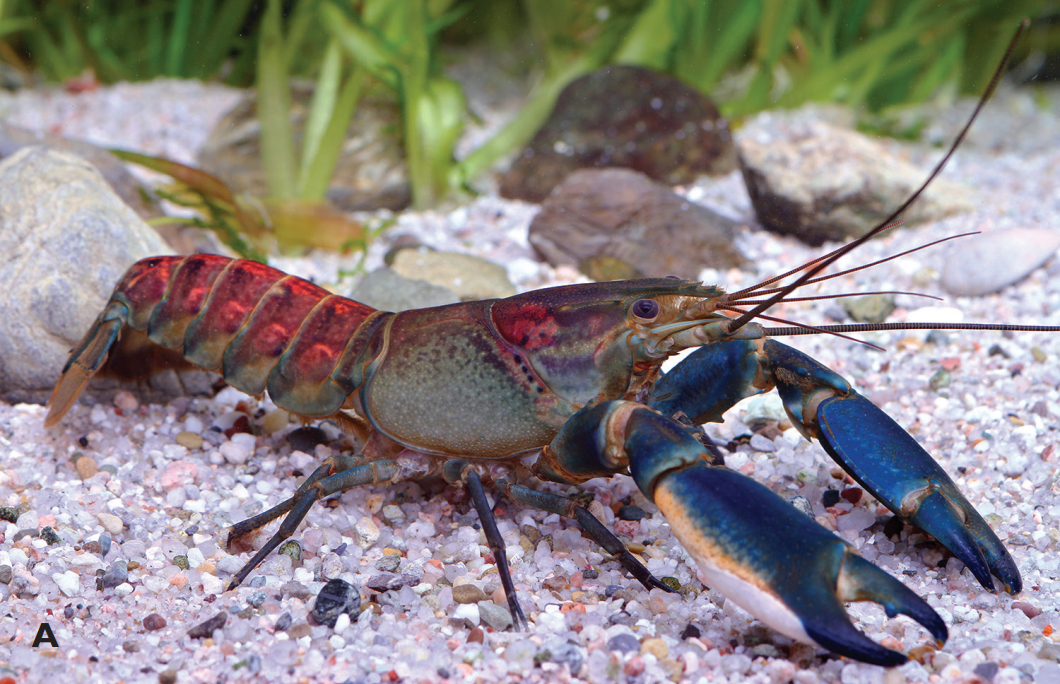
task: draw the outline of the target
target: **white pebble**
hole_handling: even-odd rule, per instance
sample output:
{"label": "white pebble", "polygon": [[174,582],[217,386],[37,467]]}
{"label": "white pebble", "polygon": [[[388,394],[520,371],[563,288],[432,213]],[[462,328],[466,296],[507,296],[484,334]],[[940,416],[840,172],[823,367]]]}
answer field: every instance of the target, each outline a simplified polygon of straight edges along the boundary
{"label": "white pebble", "polygon": [[463,618],[468,620],[477,626],[480,621],[480,614],[478,604],[457,604],[451,614],[453,618],[459,619]]}
{"label": "white pebble", "polygon": [[126,390],[122,390],[116,394],[113,400],[113,404],[124,411],[134,410],[139,407],[139,403],[135,396],[130,392]]}
{"label": "white pebble", "polygon": [[80,590],[80,584],[78,574],[72,571],[68,571],[63,573],[55,573],[50,576],[64,595],[68,597],[72,597],[78,594]]}
{"label": "white pebble", "polygon": [[31,510],[19,515],[16,523],[20,530],[33,530],[39,528],[39,515],[35,510]]}
{"label": "white pebble", "polygon": [[117,535],[122,533],[124,525],[120,517],[107,513],[99,513],[96,518],[106,531],[113,536]]}
{"label": "white pebble", "polygon": [[162,447],[162,451],[166,459],[173,460],[178,460],[186,457],[188,453],[188,449],[182,445],[176,444],[167,444]]}
{"label": "white pebble", "polygon": [[206,560],[199,548],[194,548],[189,549],[186,555],[190,569],[195,569]]}
{"label": "white pebble", "polygon": [[148,575],[148,576],[143,577],[142,582],[145,589],[154,593],[159,593],[165,590],[169,586],[169,581],[166,579],[161,577]]}
{"label": "white pebble", "polygon": [[317,460],[314,457],[304,452],[298,450],[292,452],[288,458],[290,465],[296,469],[304,471],[311,470]]}
{"label": "white pebble", "polygon": [[355,525],[355,531],[357,535],[358,544],[363,548],[368,548],[378,541],[381,533],[378,527],[371,518],[365,517],[361,517]]}
{"label": "white pebble", "polygon": [[223,581],[214,575],[207,573],[202,573],[201,578],[203,585],[203,590],[206,595],[220,595],[223,591]]}
{"label": "white pebble", "polygon": [[191,432],[199,435],[204,429],[204,425],[201,419],[193,415],[186,418],[184,422],[184,427],[185,431]]}
{"label": "white pebble", "polygon": [[773,440],[759,434],[753,434],[750,443],[751,448],[758,452],[771,453],[775,451],[776,447]]}
{"label": "white pebble", "polygon": [[133,586],[130,583],[126,582],[121,584],[114,588],[114,595],[120,598],[130,595],[134,590]]}
{"label": "white pebble", "polygon": [[797,447],[804,438],[796,428],[792,427],[784,431],[781,437],[793,448]]}
{"label": "white pebble", "polygon": [[252,453],[256,447],[256,442],[257,438],[253,435],[248,433],[234,433],[230,439],[232,443],[236,444],[242,448],[248,453]]}
{"label": "white pebble", "polygon": [[248,456],[248,452],[241,446],[231,441],[220,444],[219,452],[230,464],[237,465],[241,465],[246,463]]}
{"label": "white pebble", "polygon": [[196,500],[188,500],[184,503],[183,508],[185,510],[201,514],[206,512],[206,502],[200,498]]}

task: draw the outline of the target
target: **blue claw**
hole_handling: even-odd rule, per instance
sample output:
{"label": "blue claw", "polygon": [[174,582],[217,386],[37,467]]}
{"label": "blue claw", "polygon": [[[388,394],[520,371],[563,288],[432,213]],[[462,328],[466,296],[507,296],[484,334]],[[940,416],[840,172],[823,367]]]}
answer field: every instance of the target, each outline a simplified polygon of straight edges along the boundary
{"label": "blue claw", "polygon": [[629,469],[639,488],[665,515],[675,536],[697,563],[705,583],[719,591],[765,623],[791,638],[869,663],[890,666],[906,662],[905,655],[882,647],[857,630],[846,616],[844,601],[870,600],[882,604],[890,617],[902,613],[922,624],[941,644],[947,637],[947,627],[929,605],[895,579],[858,556],[852,547],[802,514],[762,484],[725,468],[706,465],[709,455],[693,434],[675,421],[632,401],[609,401],[584,408],[570,419],[534,466],[539,477],[571,482]]}
{"label": "blue claw", "polygon": [[[862,661],[887,667],[906,663],[906,656],[877,644],[855,628],[848,618],[843,603],[865,599],[881,604],[891,618],[901,612],[924,626],[940,644],[949,636],[945,624],[930,606],[900,582],[860,557],[848,544],[815,523],[764,486],[735,472],[701,463],[660,476],[655,483],[654,500],[667,519],[675,536],[696,560],[705,583],[719,591],[777,631],[795,639]],[[635,478],[638,459],[632,459]]]}
{"label": "blue claw", "polygon": [[854,390],[842,377],[801,352],[771,340],[766,340],[763,346],[776,386],[793,421],[808,436],[816,436],[834,460],[869,492],[898,516],[932,535],[962,561],[985,588],[994,592],[993,573],[1010,593],[1018,593],[1023,585],[1015,563],[1001,542],[944,471],[914,439],[884,412]]}
{"label": "blue claw", "polygon": [[1001,542],[944,471],[916,441],[893,420],[863,396],[853,392],[844,397],[837,396],[822,401],[817,412],[820,439],[825,448],[863,487],[900,517],[928,532],[962,561],[985,588],[994,591],[991,573],[999,579],[1009,593],[1018,593],[1022,587],[1022,580],[1014,561]]}

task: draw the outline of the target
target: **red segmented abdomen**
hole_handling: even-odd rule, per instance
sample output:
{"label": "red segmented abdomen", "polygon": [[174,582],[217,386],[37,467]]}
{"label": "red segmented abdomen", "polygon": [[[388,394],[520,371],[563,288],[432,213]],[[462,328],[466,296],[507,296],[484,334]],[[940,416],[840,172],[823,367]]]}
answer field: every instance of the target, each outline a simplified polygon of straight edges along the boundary
{"label": "red segmented abdomen", "polygon": [[[256,262],[209,255],[187,257],[156,257],[136,263],[127,273],[111,298],[129,305],[128,324],[135,329],[146,330],[151,341],[182,352],[188,360],[208,370],[221,372],[230,385],[249,394],[260,394],[267,389],[276,405],[302,415],[323,416],[334,414],[345,400],[350,384],[336,376],[342,359],[360,355],[349,348],[359,327],[376,309],[333,294],[311,283]],[[363,346],[367,341],[361,336],[356,345]]]}

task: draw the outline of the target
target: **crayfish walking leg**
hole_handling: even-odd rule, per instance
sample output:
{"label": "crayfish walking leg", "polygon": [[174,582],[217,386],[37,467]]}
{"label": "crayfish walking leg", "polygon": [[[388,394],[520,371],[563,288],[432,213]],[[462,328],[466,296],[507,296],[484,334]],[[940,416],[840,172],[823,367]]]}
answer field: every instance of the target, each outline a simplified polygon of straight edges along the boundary
{"label": "crayfish walking leg", "polygon": [[[514,500],[537,509],[576,521],[583,530],[647,589],[660,589],[672,593],[676,591],[654,576],[625,546],[616,536],[587,509],[566,496],[541,491],[510,483],[505,478],[495,481],[495,486]],[[499,575],[506,592],[511,613],[517,629],[526,626],[525,618],[517,601],[504,546],[491,509],[488,504],[482,483],[474,468],[464,461],[453,460],[446,463],[445,472],[446,479],[453,484],[465,483],[481,520],[487,540],[496,558]]]}
{"label": "crayfish walking leg", "polygon": [[282,515],[287,514],[280,528],[255,555],[234,577],[226,590],[231,590],[239,586],[266,557],[285,540],[291,536],[316,502],[331,495],[356,486],[391,482],[400,474],[400,465],[394,460],[382,460],[365,463],[360,459],[337,455],[321,465],[299,488],[294,496],[271,509],[234,525],[228,537],[228,545],[235,539],[261,527]]}
{"label": "crayfish walking leg", "polygon": [[518,602],[504,543],[492,510],[487,500],[482,482],[474,467],[462,460],[451,460],[445,463],[443,471],[446,480],[452,484],[465,483],[468,489],[482,525],[489,546],[494,555],[499,576],[504,589],[515,629],[519,630],[527,628],[527,621]]}
{"label": "crayfish walking leg", "polygon": [[674,589],[655,577],[625,546],[614,534],[587,509],[566,496],[535,490],[519,485],[505,485],[506,492],[515,500],[543,511],[554,513],[577,522],[587,534],[609,554],[615,558],[624,568],[648,590],[661,589],[670,593],[677,593]]}

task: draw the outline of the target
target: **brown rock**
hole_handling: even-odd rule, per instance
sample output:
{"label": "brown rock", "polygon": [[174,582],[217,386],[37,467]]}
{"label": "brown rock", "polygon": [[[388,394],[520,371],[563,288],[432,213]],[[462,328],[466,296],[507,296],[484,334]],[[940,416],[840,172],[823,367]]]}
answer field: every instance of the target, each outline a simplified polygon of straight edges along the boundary
{"label": "brown rock", "polygon": [[1029,618],[1034,618],[1041,614],[1042,611],[1038,607],[1026,602],[1018,601],[1012,602],[1012,608],[1020,610]]}
{"label": "brown rock", "polygon": [[689,183],[702,173],[719,174],[734,169],[734,152],[728,125],[712,102],[699,92],[671,76],[640,67],[612,65],[600,69],[570,83],[560,94],[551,116],[501,181],[501,195],[508,198],[540,202],[574,170],[586,168],[623,167],[639,171],[654,179],[670,184]]}
{"label": "brown rock", "polygon": [[653,181],[643,174],[626,169],[578,170],[552,192],[529,227],[529,240],[537,252],[552,265],[574,265],[596,280],[675,276],[696,279],[703,268],[729,269],[746,262],[734,243],[738,224],[710,210],[681,197],[664,185]]}
{"label": "brown rock", "polygon": [[486,594],[477,586],[471,584],[456,585],[452,589],[453,599],[456,603],[465,604],[477,603],[481,601],[487,600]]}
{"label": "brown rock", "polygon": [[89,456],[82,456],[75,462],[75,467],[79,476],[83,480],[87,480],[100,471],[94,459]]}

